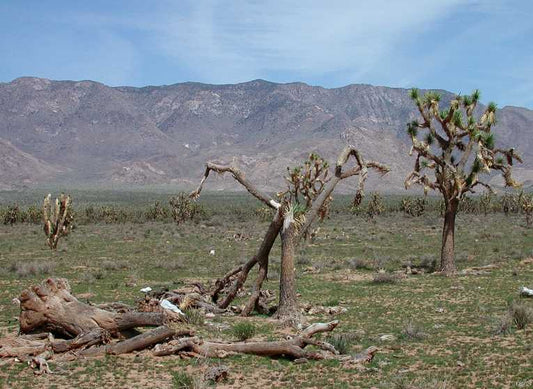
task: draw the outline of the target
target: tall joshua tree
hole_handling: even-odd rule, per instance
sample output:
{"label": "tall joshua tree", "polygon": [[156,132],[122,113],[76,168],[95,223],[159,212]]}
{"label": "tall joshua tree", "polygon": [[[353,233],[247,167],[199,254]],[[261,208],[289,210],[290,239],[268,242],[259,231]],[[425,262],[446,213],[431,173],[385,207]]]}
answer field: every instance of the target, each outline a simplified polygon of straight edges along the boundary
{"label": "tall joshua tree", "polygon": [[437,92],[428,92],[421,97],[417,89],[411,89],[410,96],[417,106],[421,119],[412,121],[407,124],[407,130],[412,142],[411,154],[416,153],[414,169],[405,180],[406,190],[413,183],[422,185],[426,194],[430,190],[437,190],[442,194],[445,204],[444,227],[443,226],[440,271],[449,274],[456,271],[454,256],[454,236],[456,216],[460,200],[469,192],[474,192],[475,187],[482,186],[493,192],[487,182],[481,181],[481,174],[493,171],[500,171],[508,188],[521,186],[512,178],[511,171],[513,160],[522,161],[513,148],[507,150],[495,148],[493,128],[496,122],[496,104],[491,102],[477,119],[475,115],[476,108],[481,93],[477,90],[466,96],[455,96],[447,109],[440,109],[439,105],[441,97]]}
{"label": "tall joshua tree", "polygon": [[[230,271],[223,277],[217,280],[210,295],[220,308],[227,308],[244,284],[250,271],[255,265],[259,266],[258,275],[253,287],[253,291],[242,313],[245,316],[250,314],[253,309],[261,310],[261,289],[268,272],[269,253],[279,234],[282,247],[280,281],[280,294],[276,317],[285,322],[296,324],[300,323],[300,316],[297,302],[294,265],[295,250],[302,238],[306,236],[315,221],[326,216],[333,191],[340,181],[353,176],[360,176],[355,201],[361,201],[364,184],[370,168],[384,174],[390,169],[375,161],[365,161],[359,152],[351,146],[346,146],[340,154],[334,170],[331,175],[328,163],[316,154],[311,154],[302,166],[288,170],[286,180],[288,185],[286,190],[278,193],[274,199],[254,186],[238,168],[207,162],[204,175],[199,186],[190,196],[197,199],[211,171],[221,174],[228,172],[252,195],[276,211],[273,219],[255,256],[246,263]],[[353,167],[345,167],[350,157],[354,157],[355,163]],[[221,298],[223,291],[226,295]]]}

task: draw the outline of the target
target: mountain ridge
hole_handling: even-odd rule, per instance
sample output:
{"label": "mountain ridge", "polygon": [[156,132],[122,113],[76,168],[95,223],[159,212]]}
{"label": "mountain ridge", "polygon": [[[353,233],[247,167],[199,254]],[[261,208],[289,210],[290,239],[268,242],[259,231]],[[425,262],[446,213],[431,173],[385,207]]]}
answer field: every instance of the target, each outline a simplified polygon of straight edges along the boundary
{"label": "mountain ridge", "polygon": [[[93,183],[97,185],[120,183],[143,185],[166,183],[189,186],[201,176],[204,162],[213,159],[238,165],[263,187],[274,190],[282,189],[285,167],[297,164],[311,151],[318,152],[332,161],[344,143],[341,136],[348,133],[366,158],[390,164],[394,171],[381,180],[372,179],[371,185],[380,190],[399,191],[414,161],[407,155],[410,144],[405,132],[405,123],[417,116],[406,89],[357,83],[335,88],[312,86],[302,82],[276,83],[264,80],[252,80],[244,83],[219,85],[190,82],[159,86],[132,87],[128,86],[110,87],[95,81],[57,81],[33,77],[20,77],[8,83],[0,83],[0,139],[46,165],[42,173],[24,179],[24,185],[50,182]],[[517,171],[518,177],[533,182],[533,111],[526,108],[509,106],[498,110],[497,141],[501,140],[502,146],[517,145],[526,162]],[[0,187],[20,188],[15,167],[8,171],[0,171]],[[214,188],[235,188],[229,179],[220,178],[213,183]],[[454,95],[440,89],[444,104]]]}

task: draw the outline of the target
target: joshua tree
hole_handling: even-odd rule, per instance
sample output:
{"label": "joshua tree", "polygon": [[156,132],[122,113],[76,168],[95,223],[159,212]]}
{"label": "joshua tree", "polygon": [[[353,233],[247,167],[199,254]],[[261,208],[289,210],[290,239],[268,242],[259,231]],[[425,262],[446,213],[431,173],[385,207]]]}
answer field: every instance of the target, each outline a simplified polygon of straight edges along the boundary
{"label": "joshua tree", "polygon": [[73,217],[71,210],[71,199],[69,195],[61,194],[59,198],[56,198],[54,207],[52,207],[50,193],[44,198],[43,207],[43,215],[44,231],[47,238],[47,243],[50,248],[54,250],[56,249],[60,237],[68,235],[71,229]]}
{"label": "joshua tree", "polygon": [[[445,208],[440,270],[445,273],[453,273],[456,269],[454,258],[454,242],[455,220],[460,200],[469,192],[474,192],[474,188],[481,185],[492,192],[492,188],[485,182],[481,181],[480,175],[498,169],[503,176],[506,186],[515,187],[520,185],[511,177],[512,160],[522,161],[513,148],[507,150],[495,148],[493,127],[496,122],[496,104],[490,102],[479,118],[474,117],[475,111],[480,95],[478,90],[467,96],[457,96],[452,99],[449,108],[441,110],[439,106],[440,94],[431,91],[420,97],[418,89],[411,89],[410,96],[415,103],[421,116],[421,120],[415,120],[407,124],[407,130],[412,142],[411,154],[416,152],[416,159],[413,172],[406,178],[405,185],[407,189],[413,183],[422,185],[426,194],[430,189],[440,191],[444,200]],[[419,137],[420,129],[424,133]],[[427,173],[433,170],[434,174]]]}
{"label": "joshua tree", "polygon": [[[276,212],[256,255],[246,263],[232,270],[216,282],[211,295],[220,308],[226,308],[233,300],[244,284],[251,269],[257,264],[259,265],[258,275],[251,296],[242,313],[246,317],[253,309],[264,310],[261,300],[261,289],[268,272],[269,253],[278,235],[281,236],[282,245],[280,281],[280,295],[276,318],[292,324],[300,323],[300,316],[297,302],[294,266],[295,249],[317,219],[327,215],[332,193],[340,181],[353,176],[359,176],[359,182],[354,202],[360,202],[363,196],[364,183],[370,168],[385,174],[389,169],[378,162],[366,161],[354,147],[346,146],[339,156],[333,174],[330,174],[328,163],[316,154],[311,154],[302,166],[290,169],[286,178],[288,185],[286,190],[278,193],[275,199],[257,189],[238,168],[208,162],[206,166],[206,170],[199,186],[190,196],[194,199],[198,197],[211,171],[221,174],[228,172],[255,197]],[[351,155],[355,160],[355,166],[344,169]],[[227,294],[219,301],[219,296],[223,290]]]}

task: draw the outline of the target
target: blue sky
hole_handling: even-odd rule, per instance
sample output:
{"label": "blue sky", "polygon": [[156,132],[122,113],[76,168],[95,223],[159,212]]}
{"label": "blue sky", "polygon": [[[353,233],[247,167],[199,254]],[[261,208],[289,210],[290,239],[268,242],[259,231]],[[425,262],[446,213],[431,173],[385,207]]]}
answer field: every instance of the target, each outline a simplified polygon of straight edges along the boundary
{"label": "blue sky", "polygon": [[533,1],[454,0],[366,1],[347,0],[309,1],[270,0],[228,1],[135,0],[119,1],[107,0],[69,1],[49,0],[0,0],[0,82],[7,82],[21,76],[35,76],[56,79],[91,79],[110,85],[158,85],[189,81],[212,83],[237,83],[259,78],[277,82],[301,81],[314,85],[333,87],[356,83],[402,87],[438,88],[466,94],[476,87],[482,90],[483,101],[494,100],[499,106],[512,105],[533,107]]}

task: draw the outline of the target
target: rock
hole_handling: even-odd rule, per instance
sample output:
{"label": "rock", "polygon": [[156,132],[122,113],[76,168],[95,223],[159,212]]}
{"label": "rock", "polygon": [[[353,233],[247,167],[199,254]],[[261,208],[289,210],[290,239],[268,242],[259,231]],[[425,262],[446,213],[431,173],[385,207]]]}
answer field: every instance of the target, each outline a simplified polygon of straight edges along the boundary
{"label": "rock", "polygon": [[524,286],[520,289],[520,296],[525,297],[533,297],[533,289],[530,289]]}
{"label": "rock", "polygon": [[394,341],[396,340],[396,336],[392,334],[385,334],[381,336],[380,335],[379,340],[383,342],[390,341]]}
{"label": "rock", "polygon": [[185,314],[175,305],[168,300],[167,299],[163,299],[160,303],[160,306],[165,309],[183,316],[185,316]]}
{"label": "rock", "polygon": [[308,359],[306,358],[298,358],[294,360],[293,363],[298,364],[304,364],[308,362]]}
{"label": "rock", "polygon": [[204,379],[209,382],[212,382],[217,383],[226,380],[228,376],[229,372],[229,368],[225,365],[221,365],[219,366],[211,367],[206,371],[204,375]]}
{"label": "rock", "polygon": [[85,299],[87,300],[92,298],[96,295],[93,293],[88,292],[86,293],[82,293],[77,295],[78,298],[81,299]]}
{"label": "rock", "polygon": [[353,356],[353,358],[352,362],[357,363],[367,363],[371,361],[374,357],[376,353],[378,350],[378,348],[374,346],[371,346],[361,353],[359,353]]}

